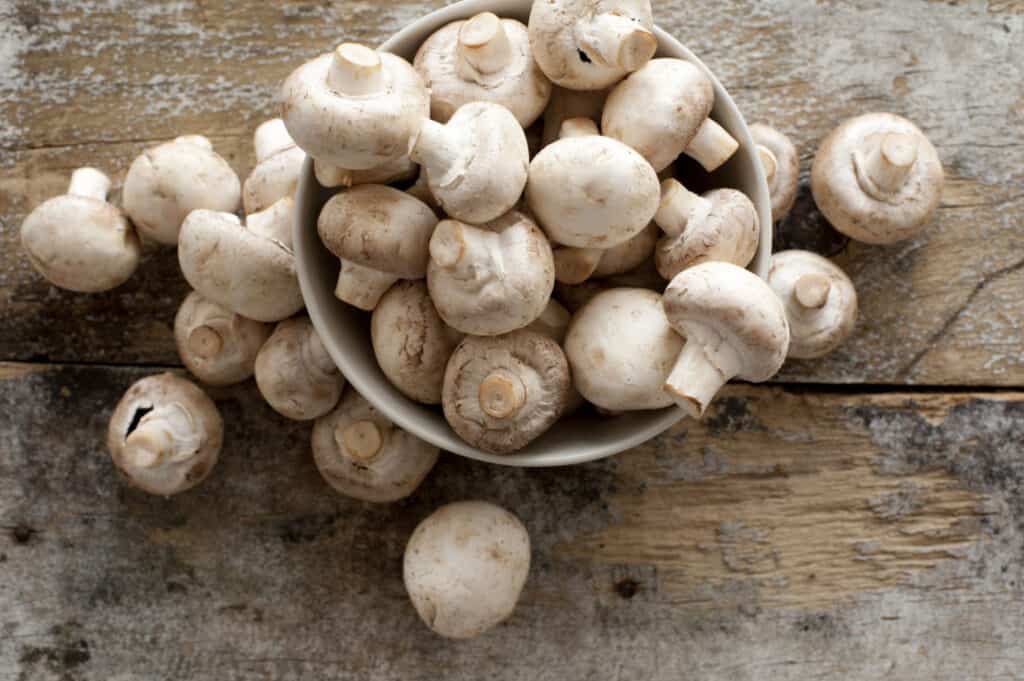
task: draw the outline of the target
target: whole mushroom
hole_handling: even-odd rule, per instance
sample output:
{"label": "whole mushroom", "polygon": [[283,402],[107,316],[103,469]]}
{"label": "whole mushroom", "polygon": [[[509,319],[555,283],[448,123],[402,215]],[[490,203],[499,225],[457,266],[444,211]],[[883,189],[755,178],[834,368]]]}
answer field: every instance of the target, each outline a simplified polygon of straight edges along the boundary
{"label": "whole mushroom", "polygon": [[397,427],[354,390],[349,389],[336,408],[330,413],[317,419],[312,431],[312,447],[315,463],[325,480],[337,491],[349,497],[373,503],[391,503],[407,497],[417,489],[438,460],[439,449],[420,440]]}
{"label": "whole mushroom", "polygon": [[174,333],[179,356],[188,370],[205,384],[213,386],[229,386],[243,381],[253,376],[257,354],[273,331],[273,325],[245,318],[205,298],[197,292],[191,292],[181,305],[175,318]]}
{"label": "whole mushroom", "polygon": [[260,393],[274,410],[287,418],[298,421],[312,420],[330,412],[338,402],[347,382],[332,360],[308,317],[302,315],[279,323],[271,336],[258,353],[255,364],[255,378]]}
{"label": "whole mushroom", "polygon": [[239,209],[241,198],[241,185],[238,177],[228,163],[214,151],[208,138],[193,135],[180,137],[171,142],[151,148],[135,159],[128,171],[122,193],[124,209],[142,236],[162,244],[173,245],[177,243],[181,226],[190,213],[200,209],[234,214]]}
{"label": "whole mushroom", "polygon": [[107,444],[114,463],[132,485],[152,494],[168,496],[190,489],[206,479],[218,461],[223,441],[223,421],[213,401],[198,387],[187,380],[169,373],[143,378],[130,387],[115,408],[108,425]]}
{"label": "whole mushroom", "polygon": [[764,281],[743,268],[725,262],[707,262],[685,270],[671,282],[663,297],[665,313],[671,325],[686,338],[685,345],[665,384],[665,389],[685,412],[693,418],[701,418],[723,385],[734,378],[755,382],[766,382],[781,369],[786,358],[790,340],[790,330],[783,304]]}
{"label": "whole mushroom", "polygon": [[106,201],[110,186],[110,179],[100,171],[92,168],[80,168],[73,173],[67,194],[49,199],[34,209],[21,226],[21,244],[33,267],[51,283],[63,289],[86,293],[103,292],[117,287],[129,279],[138,267],[140,255],[140,243],[132,226],[120,210]]}
{"label": "whole mushroom", "polygon": [[812,167],[811,182],[815,202],[826,218],[837,230],[853,239],[871,244],[884,245],[911,238],[921,232],[935,213],[941,200],[944,183],[944,172],[937,152],[926,136],[910,121],[889,113],[871,113],[846,121],[830,134],[819,148]]}
{"label": "whole mushroom", "polygon": [[254,142],[257,165],[244,183],[242,193],[244,210],[247,215],[260,212],[268,208],[281,199],[295,196],[301,172],[306,156],[305,152],[297,146],[285,128],[283,120],[279,118],[267,121],[258,127],[254,136]]}
{"label": "whole mushroom", "polygon": [[858,314],[858,299],[853,283],[841,269],[829,260],[808,251],[791,250],[775,254],[772,259],[768,282],[785,306],[791,332],[791,339],[788,356],[797,359],[813,359],[827,355],[840,346],[853,332]]}
{"label": "whole mushroom", "polygon": [[762,124],[755,124],[750,126],[751,135],[758,148],[759,155],[768,183],[772,206],[772,220],[777,223],[784,219],[792,209],[795,203],[799,186],[800,160],[798,152],[790,138],[772,127]]}

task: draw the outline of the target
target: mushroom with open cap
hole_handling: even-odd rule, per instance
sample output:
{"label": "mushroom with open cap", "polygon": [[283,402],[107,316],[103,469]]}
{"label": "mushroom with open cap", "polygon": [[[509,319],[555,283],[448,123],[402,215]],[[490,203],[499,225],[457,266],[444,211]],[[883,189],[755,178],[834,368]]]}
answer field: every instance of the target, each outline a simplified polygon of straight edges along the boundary
{"label": "mushroom with open cap", "polygon": [[688,190],[676,180],[670,179],[663,182],[661,204],[655,220],[667,235],[659,241],[656,252],[656,265],[661,276],[669,280],[687,268],[708,261],[721,261],[744,267],[752,261],[756,254],[760,237],[760,224],[755,207],[747,196],[733,189],[715,189],[701,197]]}
{"label": "mushroom with open cap", "polygon": [[779,222],[787,216],[795,204],[799,185],[800,161],[798,151],[790,138],[781,132],[765,124],[755,124],[750,126],[750,133],[758,149],[758,153],[768,184],[772,207],[772,218],[774,222]]}
{"label": "mushroom with open cap", "polygon": [[447,325],[438,314],[423,281],[403,281],[393,286],[382,298],[373,313],[371,323],[371,338],[376,359],[381,369],[393,385],[409,398],[425,404],[441,404],[445,369],[449,359],[464,335]]}
{"label": "mushroom with open cap", "polygon": [[434,120],[443,123],[447,122],[458,108],[470,102],[484,101],[502,105],[511,111],[524,129],[529,127],[542,115],[551,93],[551,84],[535,62],[531,52],[527,27],[516,20],[500,18],[488,11],[476,15],[469,20],[450,23],[430,36],[419,48],[414,63],[431,93],[431,115]]}
{"label": "mushroom with open cap", "polygon": [[637,149],[659,173],[683,153],[695,159],[709,172],[716,170],[732,157],[740,145],[724,128],[709,117],[714,104],[714,90],[711,79],[696,65],[680,59],[665,58],[653,60],[614,88],[608,96],[603,112],[602,127],[604,134]]}
{"label": "mushroom with open cap", "polygon": [[838,348],[853,332],[858,314],[858,298],[852,281],[840,268],[827,259],[807,251],[791,250],[775,254],[772,258],[768,282],[785,306],[791,332],[791,339],[788,356],[797,359],[812,359],[824,356]]}
{"label": "mushroom with open cap", "polygon": [[443,405],[445,416],[454,431],[470,445],[494,454],[505,455],[518,451],[543,434],[564,414],[569,400],[571,383],[569,366],[562,348],[551,338],[532,331],[520,330],[503,336],[491,337],[468,336],[459,346],[448,363],[444,380]]}
{"label": "mushroom with open cap", "polygon": [[529,573],[531,556],[530,540],[526,529],[516,516],[493,504],[480,501],[462,501],[443,506],[420,523],[413,533],[405,549],[403,571],[405,588],[417,613],[430,629],[441,636],[454,639],[469,639],[483,634],[511,616],[517,604]]}
{"label": "mushroom with open cap", "polygon": [[427,272],[428,287],[435,306],[442,319],[450,326],[466,334],[494,336],[524,328],[540,316],[549,301],[554,285],[554,263],[550,243],[538,227],[523,214],[513,211],[498,219],[477,227],[454,220],[443,220],[437,226],[429,242],[430,260]]}
{"label": "mushroom with open cap", "polygon": [[245,224],[234,214],[202,210],[192,211],[182,226],[178,252],[179,263],[186,279],[192,287],[206,298],[242,316],[262,322],[273,322],[288,318],[303,309],[304,303],[299,286],[291,244],[291,231],[294,218],[293,199],[285,197],[266,210],[249,216]]}
{"label": "mushroom with open cap", "polygon": [[395,161],[406,154],[409,141],[418,131],[423,120],[429,116],[430,107],[429,94],[421,77],[409,63],[395,55],[376,51],[360,44],[344,43],[333,52],[312,60],[297,69],[286,79],[282,89],[283,119],[288,130],[299,146],[315,159],[334,166],[351,170],[368,170]]}
{"label": "mushroom with open cap", "polygon": [[197,292],[192,292],[184,300],[175,318],[174,335],[179,356],[189,371],[205,384],[213,386],[226,386],[236,384],[252,377],[257,354],[273,331],[273,325],[246,318],[206,299]]}
{"label": "mushroom with open cap", "polygon": [[429,243],[438,219],[429,206],[405,192],[382,185],[359,185],[332,197],[323,208],[318,219],[318,232],[325,247],[341,260],[341,269],[335,293],[340,300],[366,311],[372,311],[389,288],[401,279],[421,279],[425,277],[430,256]]}
{"label": "mushroom with open cap", "polygon": [[409,150],[410,157],[422,166],[430,190],[447,215],[455,219],[477,224],[495,219],[512,209],[519,200],[526,185],[530,159],[530,153],[525,133],[513,114],[503,106],[488,102],[473,102],[463,106],[444,124],[429,120],[424,121],[418,135],[413,138]]}
{"label": "mushroom with open cap", "polygon": [[254,137],[255,152],[257,164],[244,183],[242,191],[243,205],[246,214],[250,215],[267,209],[282,198],[295,196],[301,172],[306,156],[305,152],[297,146],[285,128],[282,118],[266,121],[257,128]]}
{"label": "mushroom with open cap", "polygon": [[686,340],[677,362],[665,383],[665,390],[689,416],[700,419],[723,385],[734,378],[755,382],[766,382],[781,369],[786,358],[790,340],[790,331],[784,307],[769,285],[747,270],[729,263],[707,262],[685,270],[671,282],[663,297],[664,310],[669,322]]}
{"label": "mushroom with open cap", "polygon": [[177,243],[182,224],[191,212],[201,209],[235,214],[241,202],[241,184],[237,175],[228,163],[214,151],[209,139],[191,134],[147,150],[134,160],[128,171],[122,191],[124,209],[142,236],[162,244],[173,245]]}
{"label": "mushroom with open cap", "polygon": [[312,447],[315,463],[325,480],[340,493],[353,498],[373,503],[391,503],[407,497],[417,489],[439,458],[439,449],[409,434],[397,427],[359,394],[350,388],[333,411],[317,419],[312,431]]}
{"label": "mushroom with open cap", "polygon": [[152,494],[168,496],[190,489],[204,480],[216,465],[223,444],[223,421],[213,401],[196,385],[170,372],[142,379],[131,386],[115,408],[108,425],[107,444],[115,465],[133,485]]}
{"label": "mushroom with open cap", "polygon": [[332,360],[308,317],[303,315],[279,323],[271,336],[258,353],[255,364],[255,379],[261,395],[276,412],[292,420],[305,421],[320,417],[332,410],[338,402],[347,382]]}
{"label": "mushroom with open cap", "polygon": [[138,267],[140,256],[140,242],[132,226],[120,210],[106,201],[110,188],[110,179],[101,171],[91,168],[80,168],[73,173],[67,194],[49,199],[34,209],[21,226],[21,244],[33,267],[51,283],[63,289],[86,293],[103,292],[117,287],[129,279]]}
{"label": "mushroom with open cap", "polygon": [[812,167],[811,182],[815,203],[833,227],[850,238],[870,244],[883,245],[910,238],[921,232],[935,213],[941,200],[944,183],[944,170],[935,148],[921,130],[904,118],[889,113],[871,113],[846,121],[830,134],[820,146]]}
{"label": "mushroom with open cap", "polygon": [[534,58],[551,81],[561,87],[576,90],[600,90],[611,86],[649,62],[657,51],[658,41],[653,32],[653,15],[650,0],[534,0],[529,21],[529,35]]}

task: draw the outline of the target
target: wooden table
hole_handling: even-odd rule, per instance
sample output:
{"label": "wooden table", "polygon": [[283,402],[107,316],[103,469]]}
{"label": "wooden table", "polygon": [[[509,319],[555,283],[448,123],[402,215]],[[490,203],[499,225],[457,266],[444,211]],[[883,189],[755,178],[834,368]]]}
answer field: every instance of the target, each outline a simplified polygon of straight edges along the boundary
{"label": "wooden table", "polygon": [[[261,402],[252,383],[216,394],[228,426],[223,463],[201,488],[165,502],[120,484],[102,443],[109,412],[123,390],[140,377],[178,364],[170,332],[175,309],[186,292],[172,251],[152,249],[132,282],[105,296],[72,295],[44,284],[19,252],[18,227],[29,209],[63,189],[72,168],[93,163],[121,178],[132,158],[147,146],[186,132],[206,133],[243,176],[252,165],[251,133],[274,110],[275,85],[297,64],[345,38],[375,43],[439,3],[392,0],[87,0],[0,0],[0,360],[0,557],[0,680],[254,679],[553,680],[1024,679],[1024,392],[1024,3],[1020,0],[744,0],[656,2],[656,16],[714,68],[751,120],[772,121],[800,143],[805,176],[797,211],[779,230],[779,242],[832,254],[857,282],[863,313],[855,338],[827,361],[791,363],[773,386],[730,388],[703,424],[684,423],[655,441],[610,461],[560,471],[505,470],[446,456],[413,500],[376,508],[339,497],[320,480],[308,452],[309,426],[285,422]],[[406,601],[399,572],[403,545],[416,522],[443,502],[470,497],[495,500],[522,516],[535,542],[534,565],[522,603],[511,621],[479,640],[454,645],[429,635]],[[818,140],[846,116],[872,110],[901,112],[919,123],[938,147],[950,178],[938,220],[921,238],[883,249],[848,242],[829,229],[810,201],[805,175]]]}

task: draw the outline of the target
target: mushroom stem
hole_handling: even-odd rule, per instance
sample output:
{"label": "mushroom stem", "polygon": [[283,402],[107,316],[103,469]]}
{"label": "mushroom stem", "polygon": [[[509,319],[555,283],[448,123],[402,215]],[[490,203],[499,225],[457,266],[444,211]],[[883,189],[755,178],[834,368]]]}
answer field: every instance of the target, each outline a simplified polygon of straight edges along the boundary
{"label": "mushroom stem", "polygon": [[566,119],[562,124],[559,131],[559,139],[564,139],[578,137],[600,135],[599,127],[596,122],[588,118],[578,117],[574,118]]}
{"label": "mushroom stem", "polygon": [[368,420],[364,420],[351,423],[343,428],[339,427],[335,432],[335,438],[340,448],[346,451],[356,463],[364,465],[370,464],[379,456],[383,449],[383,438],[380,428],[375,422]]}
{"label": "mushroom stem", "polygon": [[[894,194],[902,189],[918,157],[919,142],[917,137],[903,133],[888,133],[869,150],[865,163],[865,173],[870,182],[885,193]],[[870,187],[864,187],[870,193]]]}
{"label": "mushroom stem", "polygon": [[738,373],[740,364],[732,352],[716,353],[713,357],[709,356],[702,343],[690,338],[685,344],[673,369],[666,381],[664,388],[690,417],[699,419],[703,416],[708,406],[722,387]]}
{"label": "mushroom stem", "polygon": [[798,303],[803,307],[809,309],[820,309],[826,304],[831,288],[831,283],[828,277],[822,274],[814,273],[802,276],[794,284],[794,295]]}
{"label": "mushroom stem", "polygon": [[485,413],[493,418],[502,419],[510,418],[519,412],[526,403],[526,388],[518,375],[506,369],[495,369],[480,384],[478,392],[480,407]]}
{"label": "mushroom stem", "polygon": [[177,137],[174,141],[176,143],[189,144],[208,150],[213,150],[212,142],[206,137],[201,135],[186,135]]}
{"label": "mushroom stem", "polygon": [[460,274],[470,274],[470,270],[475,266],[479,268],[481,264],[490,262],[492,258],[491,246],[499,239],[499,235],[453,220],[444,220],[438,224],[430,242],[430,257],[437,265]]}
{"label": "mushroom stem", "polygon": [[314,164],[314,170],[316,178],[319,184],[327,188],[348,187],[352,186],[353,180],[353,172],[315,159]]}
{"label": "mushroom stem", "polygon": [[655,221],[666,234],[672,237],[676,237],[682,234],[690,223],[703,221],[710,215],[713,209],[713,202],[690,191],[677,180],[671,178],[664,181],[661,186],[661,200],[658,212],[655,216]]}
{"label": "mushroom stem", "polygon": [[512,46],[501,20],[494,13],[486,12],[477,15],[466,22],[459,31],[457,51],[459,76],[466,80],[476,82],[479,74],[491,74],[501,70],[509,64],[512,56]]}
{"label": "mushroom stem", "polygon": [[365,96],[380,93],[385,89],[384,70],[379,54],[375,51],[365,46],[353,43],[346,43],[339,46],[333,54],[327,77],[327,86],[341,94],[351,96]]}
{"label": "mushroom stem", "polygon": [[409,150],[409,157],[419,165],[440,171],[439,175],[443,177],[454,163],[458,156],[458,149],[466,144],[459,133],[447,126],[431,120],[424,120],[419,133],[411,138]]}
{"label": "mushroom stem", "polygon": [[272,119],[260,125],[257,129],[254,136],[254,145],[257,162],[261,162],[281,151],[290,148],[296,144],[289,134],[282,119]]}
{"label": "mushroom stem", "polygon": [[198,451],[202,443],[201,435],[196,431],[193,417],[186,407],[179,403],[172,403],[149,412],[142,419],[134,430],[126,435],[124,451],[126,459],[138,468],[154,468],[167,460],[179,461],[193,455]]}
{"label": "mushroom stem", "polygon": [[108,176],[97,169],[85,167],[74,171],[72,175],[68,191],[69,195],[95,199],[105,201],[110,190],[111,182]]}
{"label": "mushroom stem", "polygon": [[366,311],[371,311],[375,309],[380,298],[401,278],[391,274],[371,269],[350,261],[342,260],[342,265],[335,293],[336,297],[349,304]]}
{"label": "mushroom stem", "polygon": [[635,71],[651,60],[656,52],[658,44],[653,33],[628,17],[609,12],[594,16],[590,21],[577,24],[576,31],[577,43],[588,58],[611,67],[618,67],[628,72]]}
{"label": "mushroom stem", "polygon": [[720,125],[709,117],[702,125],[694,138],[684,152],[699,163],[709,172],[713,172],[719,168],[735,154],[739,147],[739,143]]}
{"label": "mushroom stem", "polygon": [[215,327],[205,324],[191,330],[188,337],[188,347],[191,352],[202,359],[210,359],[216,356],[222,351],[224,344],[224,340],[222,335]]}
{"label": "mushroom stem", "polygon": [[763,168],[767,183],[770,187],[774,186],[778,170],[778,159],[770,149],[763,145],[757,147],[758,154]]}
{"label": "mushroom stem", "polygon": [[597,268],[605,251],[598,249],[563,247],[554,250],[556,280],[564,284],[573,285],[582,283],[590,279]]}

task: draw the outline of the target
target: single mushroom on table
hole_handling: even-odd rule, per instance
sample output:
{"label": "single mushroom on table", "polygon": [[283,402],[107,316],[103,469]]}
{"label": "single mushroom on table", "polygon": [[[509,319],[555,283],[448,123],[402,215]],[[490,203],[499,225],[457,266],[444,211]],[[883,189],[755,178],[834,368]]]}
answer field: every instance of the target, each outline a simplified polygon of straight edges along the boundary
{"label": "single mushroom on table", "polygon": [[193,135],[181,137],[148,150],[134,160],[127,173],[122,192],[124,209],[142,236],[165,245],[177,244],[181,227],[190,212],[201,209],[235,214],[241,203],[241,184],[237,175],[228,163],[214,151],[208,138]]}
{"label": "single mushroom on table", "polygon": [[764,170],[769,189],[772,207],[772,221],[778,223],[787,216],[795,204],[799,185],[800,161],[798,151],[789,137],[772,127],[762,124],[755,124],[750,126],[751,135],[758,148],[759,157]]}
{"label": "single mushroom on table", "polygon": [[539,317],[546,307],[554,287],[554,262],[550,244],[540,229],[523,214],[514,211],[478,227],[453,220],[444,220],[437,225],[429,244],[430,261],[427,270],[427,281],[432,300],[441,318],[450,326],[464,333],[483,336],[495,336],[523,328]]}
{"label": "single mushroom on table", "polygon": [[421,77],[408,62],[392,54],[375,51],[362,45],[345,42],[333,52],[309,61],[289,75],[282,88],[283,118],[289,132],[301,148],[318,161],[349,170],[369,170],[397,161],[407,153],[409,140],[416,135],[430,110],[429,94]]}
{"label": "single mushroom on table", "polygon": [[179,356],[188,370],[205,384],[213,386],[229,386],[243,381],[253,376],[257,354],[273,331],[273,325],[246,318],[207,299],[197,292],[191,292],[181,305],[175,318],[174,335]]}
{"label": "single mushroom on table", "polygon": [[206,298],[250,319],[265,322],[275,322],[288,318],[303,309],[304,303],[299,286],[291,244],[291,234],[294,217],[294,201],[290,198],[283,198],[264,211],[248,216],[245,225],[235,214],[201,210],[193,211],[182,225],[178,251],[179,264],[186,279],[192,287]]}
{"label": "single mushroom on table", "polygon": [[812,359],[825,356],[840,346],[853,333],[858,313],[858,297],[852,281],[838,266],[817,254],[805,251],[791,250],[775,254],[772,259],[768,282],[785,306],[791,332],[791,339],[788,356],[797,359]]}
{"label": "single mushroom on table", "polygon": [[668,166],[683,152],[700,163],[709,172],[716,170],[732,157],[740,145],[724,128],[709,117],[714,104],[714,88],[711,80],[698,66],[680,59],[664,58],[653,60],[614,88],[608,96],[603,112],[602,129],[605,135],[629,145],[643,155],[659,173]]}
{"label": "single mushroom on table", "polygon": [[267,121],[259,126],[254,135],[254,143],[257,165],[246,180],[242,190],[243,206],[246,214],[250,215],[265,210],[281,199],[295,196],[306,153],[297,146],[285,128],[283,120],[279,118]]}
{"label": "single mushroom on table", "polygon": [[347,382],[332,360],[308,317],[303,315],[279,323],[271,336],[258,353],[255,364],[255,379],[261,395],[276,412],[292,420],[305,421],[320,417],[332,410],[338,402]]}
{"label": "single mushroom on table", "polygon": [[445,417],[455,432],[470,445],[493,454],[506,455],[520,450],[547,431],[564,414],[569,403],[571,385],[570,370],[563,349],[551,338],[532,331],[520,330],[503,336],[489,337],[470,336],[461,342],[448,363],[444,380],[443,403]]}
{"label": "single mushroom on table", "polygon": [[419,486],[438,460],[440,452],[438,448],[420,440],[397,427],[359,394],[350,388],[332,412],[317,419],[312,431],[312,449],[317,468],[331,487],[349,497],[372,503],[391,503],[410,496]]}
{"label": "single mushroom on table", "polygon": [[341,260],[341,269],[335,293],[340,300],[363,310],[372,311],[389,288],[402,279],[421,279],[426,276],[430,252],[429,246],[438,218],[428,206],[411,195],[386,185],[358,185],[332,197],[323,208],[318,219],[319,236],[327,249]]}
{"label": "single mushroom on table", "polygon": [[511,111],[524,129],[530,127],[543,113],[551,94],[551,84],[535,62],[531,52],[527,27],[516,20],[500,18],[488,11],[476,15],[469,20],[450,23],[430,36],[419,48],[414,63],[431,93],[431,117],[441,123],[447,122],[459,107],[474,101],[484,101],[502,105]]}
{"label": "single mushroom on table", "polygon": [[110,189],[110,179],[101,171],[91,168],[80,168],[73,173],[67,194],[49,199],[35,208],[23,222],[20,235],[22,247],[34,268],[51,283],[63,289],[86,293],[109,291],[126,282],[137,269],[140,257],[140,242],[131,224],[122,212],[106,200]]}
{"label": "single mushroom on table", "polygon": [[910,238],[921,232],[935,213],[941,200],[944,184],[944,170],[935,148],[921,130],[904,118],[889,113],[871,113],[846,121],[830,134],[820,146],[812,167],[811,182],[815,203],[834,228],[853,239],[874,245],[886,245]]}
{"label": "single mushroom on table", "polygon": [[531,558],[530,540],[526,529],[516,516],[493,504],[480,501],[462,501],[443,506],[420,523],[413,533],[405,549],[403,571],[405,588],[419,616],[432,631],[447,638],[468,639],[481,635],[510,617],[514,611],[529,573]]}
{"label": "single mushroom on table", "polygon": [[204,480],[216,465],[223,444],[223,421],[213,401],[196,385],[170,372],[142,379],[131,386],[115,408],[108,425],[107,444],[114,463],[130,483],[151,494],[169,496],[192,488]]}
{"label": "single mushroom on table", "polygon": [[571,90],[555,86],[552,91],[551,99],[543,115],[543,131],[541,141],[542,148],[557,140],[561,134],[563,123],[567,120],[578,118],[589,119],[599,126],[604,106],[608,93],[607,89],[590,91]]}
{"label": "single mushroom on table", "polygon": [[552,82],[561,87],[576,90],[598,90],[610,87],[651,60],[657,50],[658,42],[653,32],[654,23],[650,0],[536,0],[532,6],[529,22],[529,36],[534,57],[540,67]]}
{"label": "single mushroom on table", "polygon": [[665,390],[687,414],[694,418],[701,418],[721,388],[734,377],[753,382],[766,382],[781,369],[786,358],[790,341],[790,330],[783,304],[765,282],[747,270],[729,263],[709,262],[685,270],[671,282],[663,297],[664,310],[669,322],[686,340],[677,362],[665,383]]}
{"label": "single mushroom on table", "polygon": [[512,209],[519,200],[526,185],[530,159],[526,135],[513,114],[503,106],[487,102],[474,102],[461,106],[445,124],[430,120],[423,121],[419,132],[410,143],[409,156],[421,165],[431,192],[447,215],[454,219],[476,224],[495,219]]}
{"label": "single mushroom on table", "polygon": [[662,199],[655,221],[667,235],[659,241],[656,251],[656,265],[661,276],[669,280],[689,267],[708,261],[721,261],[744,267],[748,265],[756,255],[760,237],[760,222],[754,205],[746,195],[733,189],[715,189],[701,197],[691,192],[675,179],[668,179],[662,185]]}

